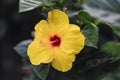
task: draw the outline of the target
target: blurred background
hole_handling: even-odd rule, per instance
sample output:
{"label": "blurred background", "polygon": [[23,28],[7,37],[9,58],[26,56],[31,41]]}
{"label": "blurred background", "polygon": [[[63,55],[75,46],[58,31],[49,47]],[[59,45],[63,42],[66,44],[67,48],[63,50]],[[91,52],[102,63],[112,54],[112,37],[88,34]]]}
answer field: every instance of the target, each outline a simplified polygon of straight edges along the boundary
{"label": "blurred background", "polygon": [[20,14],[18,13],[19,7],[19,0],[0,0],[0,80],[21,80],[21,76],[22,76],[20,72],[19,73],[19,69],[22,65],[21,57],[17,54],[13,48],[16,44],[23,40],[28,39],[32,38],[31,37],[31,31],[33,30],[34,26],[34,25],[41,19],[45,17],[41,16],[39,10],[35,10],[32,12],[28,12]]}
{"label": "blurred background", "polygon": [[[83,29],[85,24],[80,25],[82,24],[77,23],[77,21],[75,22],[76,16],[74,13],[84,8],[80,5],[82,5],[84,0],[58,0],[53,0],[53,3],[55,3],[55,5],[51,7],[46,7],[49,9],[45,10],[47,9],[42,7],[36,8],[30,11],[19,13],[19,0],[0,0],[0,80],[23,80],[23,78],[28,71],[22,71],[21,69],[23,66],[22,57],[19,55],[17,53],[13,48],[20,42],[24,40],[30,39],[34,38],[31,35],[35,25],[37,23],[42,19],[46,19],[46,15],[49,10],[56,8],[63,10],[67,7],[68,8],[68,12],[70,12],[70,22],[83,26]],[[98,23],[96,23],[98,27],[99,31],[98,32],[99,36],[98,37],[98,42],[97,44],[98,48],[97,48],[86,46],[85,47],[81,54],[77,55],[77,59],[74,63],[72,70],[66,73],[62,73],[55,70],[51,67],[48,76],[47,80],[74,80],[72,79],[81,80],[120,80],[120,62],[119,57],[117,57],[106,53],[108,52],[101,51],[101,46],[105,43],[110,41],[114,41],[119,42],[120,40],[120,27],[116,27],[114,28],[107,24],[111,23],[114,24],[114,21],[113,23],[108,20],[112,19],[107,16],[112,14],[105,13],[107,14],[100,16],[96,16],[95,14],[91,15],[93,16],[96,18],[95,19],[100,17],[100,21],[102,18],[103,22],[99,21],[99,25]],[[106,6],[100,8],[102,9],[106,8],[107,10],[111,10],[115,5],[117,7],[111,12],[117,12],[116,16],[117,15],[119,15],[120,10],[118,9],[120,6],[118,8],[119,3],[115,2],[114,2],[113,6],[107,5],[107,4],[109,4],[104,2],[108,0],[102,1],[106,4],[103,4],[108,6],[107,7],[107,9]],[[109,49],[113,49],[113,51],[116,51],[117,55],[120,54],[119,45],[118,48],[112,46],[107,48]],[[91,14],[92,14],[92,9],[88,9],[85,5],[84,9],[90,13]],[[114,26],[119,25],[120,20],[119,18],[118,22],[114,25],[111,26]],[[96,6],[93,1],[93,4],[89,3],[87,3],[93,6],[93,7]],[[112,20],[116,19],[115,18],[113,13]],[[101,15],[99,11],[98,13],[94,12],[97,14]],[[115,1],[116,0],[110,0],[112,1],[110,2]],[[101,5],[97,5],[98,8]],[[107,19],[103,19],[103,17],[105,18]],[[120,2],[119,0],[116,1]],[[109,50],[108,51],[110,54]],[[33,79],[28,79],[31,80]]]}

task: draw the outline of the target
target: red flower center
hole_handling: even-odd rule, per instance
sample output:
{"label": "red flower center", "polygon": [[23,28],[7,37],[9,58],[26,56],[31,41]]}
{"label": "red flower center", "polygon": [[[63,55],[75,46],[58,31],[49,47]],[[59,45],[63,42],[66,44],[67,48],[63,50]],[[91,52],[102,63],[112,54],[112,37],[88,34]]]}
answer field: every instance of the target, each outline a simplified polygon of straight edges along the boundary
{"label": "red flower center", "polygon": [[59,47],[61,42],[60,36],[59,38],[57,35],[53,35],[55,36],[51,36],[50,39],[51,43],[53,47]]}

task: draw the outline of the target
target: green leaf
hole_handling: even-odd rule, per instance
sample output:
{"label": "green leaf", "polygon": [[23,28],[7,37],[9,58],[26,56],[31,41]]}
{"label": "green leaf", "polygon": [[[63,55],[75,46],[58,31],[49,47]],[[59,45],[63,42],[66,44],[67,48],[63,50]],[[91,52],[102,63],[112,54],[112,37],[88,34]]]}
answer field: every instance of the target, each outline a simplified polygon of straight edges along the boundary
{"label": "green leaf", "polygon": [[93,21],[92,17],[91,16],[88,12],[82,10],[77,14],[79,15],[77,15],[79,19],[86,23],[89,23]]}
{"label": "green leaf", "polygon": [[20,0],[19,5],[19,12],[23,12],[27,11],[32,10],[38,7],[42,7],[45,6],[43,7],[49,6],[53,6],[55,4],[51,2],[53,1],[51,0]]}
{"label": "green leaf", "polygon": [[85,36],[85,45],[91,47],[97,48],[98,36],[98,29],[96,25],[92,23],[90,24],[85,26],[82,30],[82,31]]}
{"label": "green leaf", "polygon": [[77,12],[77,16],[79,20],[85,24],[89,24],[94,23],[96,25],[97,25],[101,22],[99,20],[94,18],[87,12],[83,10],[81,10],[78,14]]}
{"label": "green leaf", "polygon": [[31,38],[30,40],[25,40],[17,44],[14,48],[14,49],[20,56],[25,57],[28,55],[26,54],[27,52],[28,45],[32,42]]}
{"label": "green leaf", "polygon": [[120,31],[117,30],[120,30],[120,8],[119,10],[120,6],[120,0],[88,0],[86,4],[83,5],[83,8],[87,11],[94,17],[100,20],[101,22],[109,24],[110,26],[113,30],[116,35],[120,37]]}
{"label": "green leaf", "polygon": [[118,42],[111,41],[113,42],[108,42],[103,45],[101,50],[112,55],[118,57],[116,56],[120,56],[120,43]]}
{"label": "green leaf", "polygon": [[47,77],[48,71],[49,73],[50,64],[42,64],[38,66],[33,66],[33,69],[34,71],[41,80],[45,80]]}
{"label": "green leaf", "polygon": [[29,74],[26,74],[28,75],[24,76],[22,80],[41,80],[37,77],[35,77],[37,76],[33,73]]}
{"label": "green leaf", "polygon": [[[98,36],[98,29],[96,25],[94,25],[100,23],[98,21],[98,20],[93,19],[91,15],[87,12],[83,10],[81,10],[77,15],[79,21],[81,21],[77,23],[81,23],[81,22],[85,24],[85,26],[82,30],[82,31],[85,36],[85,45],[91,47],[97,48]],[[94,23],[95,23],[96,24],[94,24]],[[81,26],[82,26],[82,25],[81,24]]]}
{"label": "green leaf", "polygon": [[[40,80],[37,76],[32,69],[32,66],[24,66],[22,69],[24,70],[22,71],[26,73],[22,73],[25,74],[23,78],[21,79],[24,80]],[[28,70],[31,69],[31,71]],[[25,72],[26,70],[27,72]]]}
{"label": "green leaf", "polygon": [[120,8],[119,10],[120,4],[120,0],[88,0],[87,4],[84,4],[83,7],[93,16],[97,18],[103,22],[116,26],[120,26]]}

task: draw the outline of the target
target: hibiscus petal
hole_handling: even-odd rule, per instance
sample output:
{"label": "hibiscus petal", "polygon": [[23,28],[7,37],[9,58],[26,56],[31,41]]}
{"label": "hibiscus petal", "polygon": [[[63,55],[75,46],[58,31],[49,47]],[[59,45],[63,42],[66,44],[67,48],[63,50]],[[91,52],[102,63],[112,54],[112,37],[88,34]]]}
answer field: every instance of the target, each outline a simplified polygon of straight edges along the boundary
{"label": "hibiscus petal", "polygon": [[85,39],[83,35],[80,31],[80,29],[77,25],[71,24],[70,23],[70,27],[67,33],[62,37],[62,41],[60,42],[62,42],[60,47],[61,47],[62,50],[69,54],[77,54],[78,53],[83,49],[84,45]]}
{"label": "hibiscus petal", "polygon": [[55,31],[53,32],[60,35],[58,36],[61,36],[68,30],[69,26],[69,20],[67,15],[63,12],[55,9],[55,10],[49,12],[48,15],[48,23],[50,27]]}
{"label": "hibiscus petal", "polygon": [[46,38],[48,38],[50,34],[51,34],[50,29],[47,22],[48,21],[42,20],[35,26],[35,39],[38,40]]}
{"label": "hibiscus petal", "polygon": [[71,69],[72,67],[72,63],[75,59],[75,55],[71,54],[71,55],[66,53],[61,50],[56,50],[54,54],[54,58],[52,62],[52,66],[56,69],[60,71],[65,72]]}
{"label": "hibiscus petal", "polygon": [[27,53],[28,57],[29,55],[30,60],[33,65],[38,65],[42,63],[50,63],[52,60],[53,59],[53,55],[51,54],[53,54],[49,48],[47,47],[49,46],[44,46],[40,45],[40,43],[36,41],[34,41],[29,45]]}

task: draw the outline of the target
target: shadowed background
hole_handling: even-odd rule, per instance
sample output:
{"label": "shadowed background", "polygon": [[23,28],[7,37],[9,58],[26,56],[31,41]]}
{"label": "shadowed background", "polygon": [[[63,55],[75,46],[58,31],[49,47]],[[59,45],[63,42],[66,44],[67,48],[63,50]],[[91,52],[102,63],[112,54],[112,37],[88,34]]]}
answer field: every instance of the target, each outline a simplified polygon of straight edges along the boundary
{"label": "shadowed background", "polygon": [[21,41],[25,39],[30,39],[31,37],[31,31],[32,31],[34,26],[39,20],[43,18],[40,14],[40,11],[37,9],[33,10],[32,12],[28,12],[20,14],[18,13],[19,1],[20,0],[0,0],[0,80],[21,80],[21,78],[22,74],[19,71],[19,69],[21,66],[22,65],[21,58],[13,49],[14,46]]}

